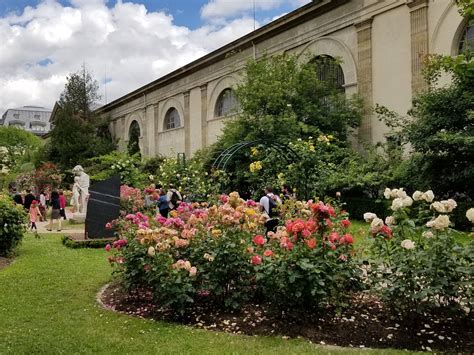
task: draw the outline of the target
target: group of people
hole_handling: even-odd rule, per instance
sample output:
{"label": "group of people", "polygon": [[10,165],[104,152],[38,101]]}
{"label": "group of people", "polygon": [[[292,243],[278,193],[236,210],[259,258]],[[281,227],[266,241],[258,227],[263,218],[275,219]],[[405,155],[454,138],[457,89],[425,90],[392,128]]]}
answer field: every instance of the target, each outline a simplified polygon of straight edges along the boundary
{"label": "group of people", "polygon": [[66,198],[62,190],[53,190],[51,194],[47,194],[43,191],[39,192],[36,196],[33,194],[31,189],[26,190],[26,194],[24,197],[18,192],[16,188],[12,188],[12,198],[15,203],[23,206],[29,216],[29,227],[31,231],[37,231],[37,227],[36,223],[39,221],[46,221],[46,212],[50,206],[51,208],[50,222],[46,230],[51,231],[53,226],[53,222],[57,220],[57,230],[60,231],[62,226],[61,219],[66,220]]}
{"label": "group of people", "polygon": [[[269,231],[275,232],[277,227],[279,223],[278,206],[282,203],[282,199],[277,195],[273,193],[273,187],[267,186],[264,190],[264,195],[259,202],[261,211],[267,218],[265,225],[266,229],[266,233],[271,232]],[[283,199],[287,200],[295,197],[291,188],[291,187],[287,185],[283,185],[281,190]]]}
{"label": "group of people", "polygon": [[147,207],[156,207],[160,215],[167,218],[169,214],[169,212],[177,208],[183,199],[181,193],[175,188],[173,184],[170,184],[168,190],[167,190],[160,185],[156,186],[156,190],[158,194],[158,198],[154,200],[149,199],[147,203]]}

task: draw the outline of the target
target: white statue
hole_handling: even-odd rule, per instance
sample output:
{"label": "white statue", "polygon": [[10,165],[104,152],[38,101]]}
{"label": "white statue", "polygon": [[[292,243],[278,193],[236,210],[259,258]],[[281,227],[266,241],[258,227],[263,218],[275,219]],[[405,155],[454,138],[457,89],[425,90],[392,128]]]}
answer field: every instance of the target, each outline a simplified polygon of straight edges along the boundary
{"label": "white statue", "polygon": [[85,173],[83,168],[79,164],[73,168],[72,172],[73,172],[75,176],[74,180],[73,191],[72,203],[75,209],[75,213],[86,214],[87,210],[87,205],[89,194],[88,188],[89,190],[90,181],[89,176]]}

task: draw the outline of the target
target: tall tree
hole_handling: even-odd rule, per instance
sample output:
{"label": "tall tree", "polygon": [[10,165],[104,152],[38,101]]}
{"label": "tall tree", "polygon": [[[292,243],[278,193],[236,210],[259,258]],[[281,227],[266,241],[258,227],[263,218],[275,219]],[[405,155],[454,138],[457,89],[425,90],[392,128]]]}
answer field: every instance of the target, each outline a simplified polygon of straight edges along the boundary
{"label": "tall tree", "polygon": [[11,127],[0,127],[0,169],[6,168],[12,170],[14,170],[22,164],[32,160],[33,156],[43,145],[43,141],[33,134],[22,129]]}
{"label": "tall tree", "polygon": [[49,149],[49,154],[50,160],[57,163],[63,169],[68,170],[77,164],[82,164],[88,159],[100,155],[109,153],[116,148],[107,126],[107,121],[102,118],[95,115],[93,111],[93,107],[100,99],[98,92],[98,83],[83,65],[81,71],[70,74],[67,78],[67,82],[59,100],[60,108],[59,113],[55,116],[54,126],[51,133],[51,139]]}

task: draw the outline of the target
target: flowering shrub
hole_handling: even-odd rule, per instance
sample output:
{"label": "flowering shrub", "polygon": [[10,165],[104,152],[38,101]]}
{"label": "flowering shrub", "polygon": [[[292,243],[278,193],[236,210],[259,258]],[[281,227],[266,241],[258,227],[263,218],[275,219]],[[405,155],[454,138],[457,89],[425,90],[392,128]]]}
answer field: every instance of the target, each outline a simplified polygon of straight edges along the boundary
{"label": "flowering shrub", "polygon": [[125,185],[121,185],[120,190],[120,199],[121,209],[127,212],[136,212],[144,209],[145,205],[145,201],[140,189],[135,188]]}
{"label": "flowering shrub", "polygon": [[346,214],[338,209],[320,202],[301,202],[310,213],[290,219],[274,233],[265,238],[263,226],[265,219],[254,201],[241,199],[235,191],[229,195],[221,195],[219,204],[208,207],[206,203],[183,203],[167,218],[160,216],[148,216],[142,213],[129,214],[111,224],[119,231],[120,239],[106,248],[114,253],[109,259],[128,288],[145,286],[152,289],[156,301],[182,314],[196,299],[203,299],[221,308],[238,309],[258,292],[263,301],[271,301],[278,309],[297,308],[319,308],[329,304],[343,305],[350,291],[357,283],[357,269],[353,257],[353,237],[346,231],[350,223]]}
{"label": "flowering shrub", "polygon": [[0,194],[0,256],[9,256],[20,243],[26,230],[26,225],[27,221],[26,214],[21,206],[15,205],[9,195]]}
{"label": "flowering shrub", "polygon": [[472,262],[474,258],[472,241],[469,246],[462,246],[455,242],[450,226],[449,213],[456,209],[456,202],[452,199],[434,202],[434,194],[431,190],[424,192],[416,191],[411,197],[402,189],[386,189],[384,194],[387,199],[392,199],[391,207],[393,214],[385,219],[385,222],[372,213],[366,213],[363,218],[371,225],[369,230],[372,240],[372,254],[367,279],[377,294],[403,317],[414,317],[427,311],[442,307],[448,309],[470,311],[473,305],[472,290],[474,267]]}
{"label": "flowering shrub", "polygon": [[156,301],[182,314],[197,297],[206,297],[220,307],[238,308],[252,296],[252,281],[254,276],[247,249],[253,235],[262,231],[264,220],[255,202],[242,200],[236,192],[222,198],[223,203],[210,207],[205,204],[196,204],[181,203],[177,210],[172,212],[170,218],[165,218],[159,215],[150,217],[140,213],[130,214],[112,223],[120,235],[119,243],[106,247],[114,253],[109,259],[116,268],[116,272],[121,275],[127,288],[144,286],[152,288]]}
{"label": "flowering shrub", "polygon": [[[358,265],[353,257],[354,251],[353,247],[354,239],[347,229],[351,225],[347,214],[338,208],[322,202],[299,202],[294,203],[290,201],[291,206],[300,209],[299,217],[288,219],[283,227],[279,227],[276,233],[268,233],[268,239],[258,236],[253,239],[252,262],[257,268],[257,284],[266,299],[280,311],[293,310],[320,310],[329,305],[340,307],[346,305],[353,289],[359,288]],[[290,214],[291,208],[284,206],[283,210]]]}

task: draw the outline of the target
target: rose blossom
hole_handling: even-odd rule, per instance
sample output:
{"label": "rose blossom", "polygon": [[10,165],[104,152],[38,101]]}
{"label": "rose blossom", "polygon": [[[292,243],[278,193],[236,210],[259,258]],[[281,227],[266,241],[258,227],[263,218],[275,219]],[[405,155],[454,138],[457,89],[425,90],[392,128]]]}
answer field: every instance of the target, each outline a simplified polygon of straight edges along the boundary
{"label": "rose blossom", "polygon": [[267,249],[267,250],[264,251],[263,255],[267,257],[270,257],[274,254],[272,250]]}
{"label": "rose blossom", "polygon": [[472,223],[474,223],[474,208],[471,208],[466,211],[466,218]]}
{"label": "rose blossom", "polygon": [[391,189],[387,188],[385,188],[384,195],[384,196],[386,199],[390,199],[391,197]]}
{"label": "rose blossom", "polygon": [[351,222],[347,219],[345,219],[341,221],[341,223],[342,227],[346,228],[350,226],[351,224]]}
{"label": "rose blossom", "polygon": [[254,265],[260,265],[262,262],[262,257],[258,255],[256,255],[252,257],[251,262]]}
{"label": "rose blossom", "polygon": [[408,239],[406,239],[402,241],[401,244],[402,247],[408,250],[414,249],[415,247],[415,243],[412,241]]}
{"label": "rose blossom", "polygon": [[150,246],[147,251],[148,256],[152,256],[151,257],[155,256],[155,248],[151,246]]}
{"label": "rose blossom", "polygon": [[197,272],[197,268],[194,266],[190,268],[189,271],[189,276],[192,277],[196,276]]}
{"label": "rose blossom", "polygon": [[377,218],[377,215],[373,213],[369,212],[365,213],[364,213],[363,217],[366,222],[372,222],[373,219]]}
{"label": "rose blossom", "polygon": [[404,205],[403,200],[399,198],[395,198],[392,202],[391,208],[394,212],[395,211],[404,207]]}
{"label": "rose blossom", "polygon": [[384,223],[382,219],[378,218],[374,218],[371,223],[370,227],[370,231],[373,233],[375,233],[379,232],[382,227],[383,227]]}
{"label": "rose blossom", "polygon": [[399,188],[401,189],[398,189],[397,193],[397,197],[402,199],[402,200],[407,198],[408,197],[406,192],[405,192],[403,188]]}
{"label": "rose blossom", "polygon": [[391,225],[395,225],[396,223],[396,221],[394,217],[392,216],[387,216],[385,220],[385,224],[386,224],[390,226]]}
{"label": "rose blossom", "polygon": [[105,247],[105,249],[107,252],[111,250],[111,245],[109,244],[108,243]]}
{"label": "rose blossom", "polygon": [[383,234],[390,239],[393,235],[393,233],[390,227],[386,225],[383,225],[380,231]]}
{"label": "rose blossom", "polygon": [[418,201],[423,199],[423,193],[420,191],[415,191],[412,196],[412,197],[414,201]]}
{"label": "rose blossom", "polygon": [[432,190],[427,190],[429,191],[426,191],[423,195],[424,200],[429,203],[433,201],[434,197],[434,194]]}
{"label": "rose blossom", "polygon": [[426,231],[422,233],[422,236],[426,238],[432,238],[434,236],[432,232],[430,231]]}
{"label": "rose blossom", "polygon": [[341,239],[341,243],[346,244],[353,244],[354,240],[352,235],[350,234],[345,234]]}
{"label": "rose blossom", "polygon": [[253,242],[257,245],[261,246],[265,244],[265,238],[261,235],[255,235],[253,239]]}
{"label": "rose blossom", "polygon": [[426,226],[432,228],[439,230],[442,230],[448,228],[450,223],[449,216],[445,215],[440,215],[433,220],[432,220],[426,223]]}
{"label": "rose blossom", "polygon": [[310,249],[314,249],[316,246],[317,242],[315,238],[312,238],[305,241],[305,242],[308,248]]}
{"label": "rose blossom", "polygon": [[338,233],[336,232],[331,232],[329,238],[330,242],[333,243],[334,243],[340,239],[340,237]]}

